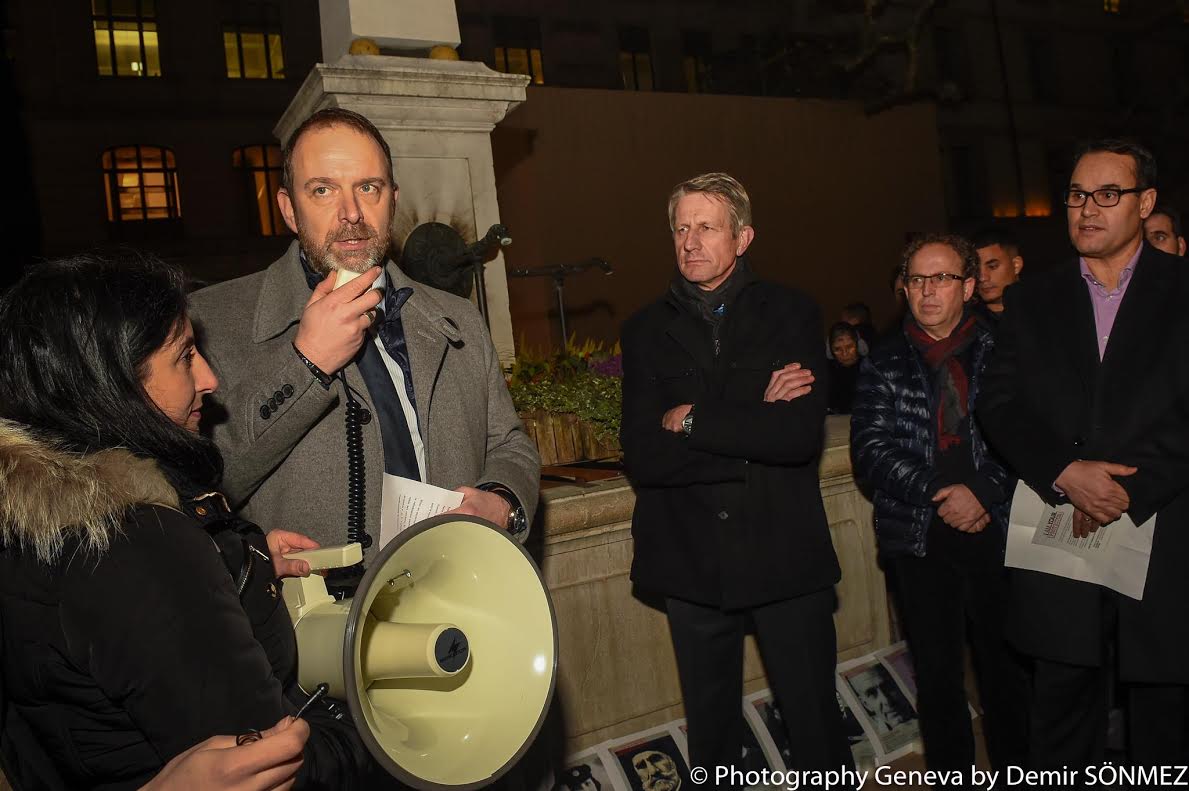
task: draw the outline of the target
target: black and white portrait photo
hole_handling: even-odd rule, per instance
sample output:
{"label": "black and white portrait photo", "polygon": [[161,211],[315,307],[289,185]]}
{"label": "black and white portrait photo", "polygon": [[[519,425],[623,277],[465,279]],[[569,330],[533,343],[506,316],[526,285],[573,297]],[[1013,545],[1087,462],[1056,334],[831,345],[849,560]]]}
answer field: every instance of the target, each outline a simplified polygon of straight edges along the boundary
{"label": "black and white portrait photo", "polygon": [[845,675],[845,679],[859,702],[863,707],[877,734],[886,734],[916,719],[912,706],[886,668],[877,663],[872,663],[863,668],[855,670]]}
{"label": "black and white portrait photo", "polygon": [[613,748],[616,757],[632,791],[689,791],[692,787],[689,777],[689,770],[672,734],[663,733],[638,742]]}
{"label": "black and white portrait photo", "polygon": [[614,791],[615,787],[602,760],[597,752],[590,752],[571,757],[563,768],[557,770],[554,775],[554,783],[551,791]]}

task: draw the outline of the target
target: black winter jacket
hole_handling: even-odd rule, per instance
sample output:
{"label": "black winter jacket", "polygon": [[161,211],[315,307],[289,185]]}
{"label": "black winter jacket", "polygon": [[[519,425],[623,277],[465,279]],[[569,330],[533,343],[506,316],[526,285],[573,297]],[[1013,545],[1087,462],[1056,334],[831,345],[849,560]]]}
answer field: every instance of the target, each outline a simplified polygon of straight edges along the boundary
{"label": "black winter jacket", "polygon": [[[902,331],[886,337],[861,364],[851,422],[851,454],[857,478],[874,488],[874,516],[880,553],[885,556],[925,555],[927,529],[937,510],[931,499],[943,485],[936,471],[938,389],[924,359]],[[981,323],[970,350],[972,363],[968,401],[971,417],[971,450],[977,475],[965,482],[991,516],[993,528],[1006,533],[1013,480],[989,450],[973,417],[983,367],[993,346],[993,333]]]}
{"label": "black winter jacket", "polygon": [[[806,294],[773,283],[754,281],[741,289],[724,324],[721,353],[715,358],[709,324],[667,295],[634,315],[623,326],[624,392],[621,436],[627,472],[638,496],[633,518],[634,554],[631,579],[643,590],[727,609],[756,606],[820,590],[836,583],[841,576],[822,504],[817,470],[822,444],[827,389],[820,311]],[[788,402],[766,403],[762,399],[772,372],[795,360],[819,375],[811,394]],[[662,415],[673,406],[695,404],[694,427],[689,437],[662,428]]]}
{"label": "black winter jacket", "polygon": [[[178,494],[153,463],[118,449],[81,456],[59,451],[9,421],[0,421],[0,619],[3,624],[4,749],[7,768],[19,775],[18,788],[138,789],[171,758],[210,736],[266,729],[296,710],[296,644],[262,532],[255,526],[230,516],[219,494],[179,503]],[[354,786],[369,759],[352,726],[322,709],[306,716],[312,726],[297,787],[338,788]]]}

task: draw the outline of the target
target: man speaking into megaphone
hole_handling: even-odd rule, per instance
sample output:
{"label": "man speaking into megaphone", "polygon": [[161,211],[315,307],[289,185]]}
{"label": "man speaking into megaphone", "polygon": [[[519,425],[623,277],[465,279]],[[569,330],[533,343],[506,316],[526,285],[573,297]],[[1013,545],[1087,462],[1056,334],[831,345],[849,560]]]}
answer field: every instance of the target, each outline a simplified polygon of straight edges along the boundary
{"label": "man speaking into megaphone", "polygon": [[[210,428],[227,461],[224,486],[246,515],[267,530],[282,528],[304,532],[324,546],[356,541],[364,546],[365,564],[378,548],[383,472],[461,492],[463,499],[456,512],[485,518],[523,540],[538,497],[540,460],[514,409],[487,328],[471,302],[407,278],[387,256],[398,193],[388,144],[373,124],[358,113],[333,107],[315,113],[294,131],[284,151],[283,183],[276,195],[283,217],[298,239],[267,270],[201,290],[192,296],[193,314],[203,330],[208,357],[224,385],[220,399],[227,417]],[[342,269],[360,275],[336,289],[336,273]]]}

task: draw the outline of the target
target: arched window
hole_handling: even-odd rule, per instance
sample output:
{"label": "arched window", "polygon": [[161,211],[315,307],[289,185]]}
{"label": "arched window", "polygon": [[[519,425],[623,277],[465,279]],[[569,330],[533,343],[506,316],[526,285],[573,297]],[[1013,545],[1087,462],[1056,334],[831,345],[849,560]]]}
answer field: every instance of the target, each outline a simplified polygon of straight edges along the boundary
{"label": "arched window", "polygon": [[234,149],[232,167],[243,170],[247,177],[247,184],[257,209],[256,214],[260,233],[265,236],[281,235],[287,230],[277,204],[276,197],[280,184],[282,172],[282,158],[281,149],[276,145],[253,145]]}
{"label": "arched window", "polygon": [[177,219],[181,217],[176,162],[171,149],[156,146],[129,145],[110,148],[103,153],[102,163],[109,221],[114,223],[136,221]]}

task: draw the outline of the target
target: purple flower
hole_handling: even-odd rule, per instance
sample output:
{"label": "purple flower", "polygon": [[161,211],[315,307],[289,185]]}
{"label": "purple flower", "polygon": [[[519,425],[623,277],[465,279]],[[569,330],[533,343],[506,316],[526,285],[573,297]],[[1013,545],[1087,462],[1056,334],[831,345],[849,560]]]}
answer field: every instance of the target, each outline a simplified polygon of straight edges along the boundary
{"label": "purple flower", "polygon": [[591,360],[589,364],[592,371],[600,376],[615,377],[623,377],[622,355],[617,354],[601,360]]}

